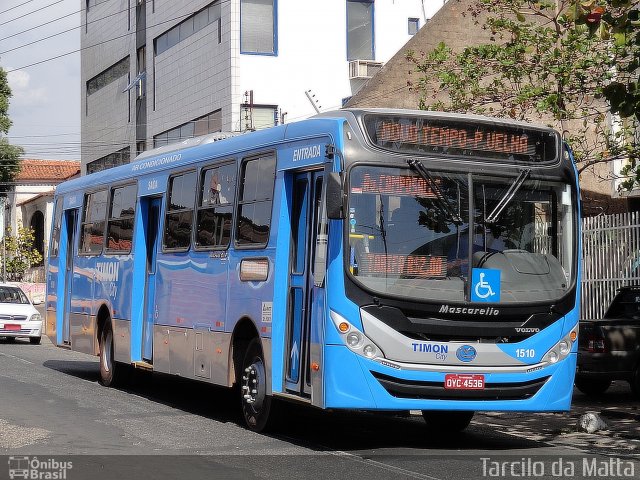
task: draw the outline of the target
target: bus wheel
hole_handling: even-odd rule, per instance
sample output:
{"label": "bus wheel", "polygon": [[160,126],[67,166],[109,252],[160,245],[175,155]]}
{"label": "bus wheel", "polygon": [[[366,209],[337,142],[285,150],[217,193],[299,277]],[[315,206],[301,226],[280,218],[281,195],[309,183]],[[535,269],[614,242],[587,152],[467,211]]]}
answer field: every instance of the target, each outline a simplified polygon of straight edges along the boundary
{"label": "bus wheel", "polygon": [[435,411],[423,410],[422,413],[424,419],[429,429],[442,432],[459,432],[465,429],[469,424],[474,415],[474,411]]}
{"label": "bus wheel", "polygon": [[271,413],[272,397],[266,394],[267,388],[267,378],[263,355],[259,339],[255,337],[248,345],[243,361],[240,382],[240,391],[242,410],[245,422],[249,429],[259,432],[264,430],[268,427]]}
{"label": "bus wheel", "polygon": [[118,366],[114,360],[114,347],[113,334],[111,322],[107,320],[102,331],[100,338],[100,384],[107,387],[116,385],[117,375]]}
{"label": "bus wheel", "polygon": [[633,393],[636,397],[640,399],[640,363],[636,368],[636,369],[630,381],[630,385]]}

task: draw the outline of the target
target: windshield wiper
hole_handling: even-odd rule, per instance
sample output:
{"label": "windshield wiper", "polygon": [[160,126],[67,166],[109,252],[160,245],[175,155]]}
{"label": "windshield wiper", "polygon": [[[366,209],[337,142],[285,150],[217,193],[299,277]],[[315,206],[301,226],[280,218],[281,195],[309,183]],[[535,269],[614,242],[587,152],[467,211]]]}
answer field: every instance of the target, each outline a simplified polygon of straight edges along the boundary
{"label": "windshield wiper", "polygon": [[496,206],[493,210],[488,216],[485,220],[486,223],[495,223],[502,212],[510,202],[513,198],[517,192],[524,183],[531,171],[530,169],[524,169],[519,175],[500,200]]}
{"label": "windshield wiper", "polygon": [[451,206],[436,182],[420,160],[416,159],[412,159],[407,161],[408,165],[417,172],[429,186],[431,190],[435,195],[438,205],[444,212],[447,217],[447,219],[457,225],[464,224],[461,218]]}

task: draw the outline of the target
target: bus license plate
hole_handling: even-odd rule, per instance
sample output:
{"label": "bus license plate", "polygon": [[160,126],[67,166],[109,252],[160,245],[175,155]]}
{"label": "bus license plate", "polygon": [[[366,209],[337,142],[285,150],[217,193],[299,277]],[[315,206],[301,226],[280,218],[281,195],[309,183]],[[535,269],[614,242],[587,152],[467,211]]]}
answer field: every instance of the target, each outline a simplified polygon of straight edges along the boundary
{"label": "bus license plate", "polygon": [[444,389],[471,390],[483,390],[485,386],[485,379],[484,375],[470,374],[447,374],[445,377]]}

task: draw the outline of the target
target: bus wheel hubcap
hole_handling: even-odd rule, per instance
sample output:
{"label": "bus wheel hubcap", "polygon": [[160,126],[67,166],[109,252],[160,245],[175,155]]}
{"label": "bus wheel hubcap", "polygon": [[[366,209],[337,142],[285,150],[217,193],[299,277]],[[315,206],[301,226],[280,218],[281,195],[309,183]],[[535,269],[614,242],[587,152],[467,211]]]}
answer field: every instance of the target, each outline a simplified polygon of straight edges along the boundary
{"label": "bus wheel hubcap", "polygon": [[254,412],[259,413],[262,407],[266,394],[266,387],[264,365],[260,359],[256,359],[251,365],[246,368],[243,373],[242,392],[243,398],[246,405],[251,408]]}

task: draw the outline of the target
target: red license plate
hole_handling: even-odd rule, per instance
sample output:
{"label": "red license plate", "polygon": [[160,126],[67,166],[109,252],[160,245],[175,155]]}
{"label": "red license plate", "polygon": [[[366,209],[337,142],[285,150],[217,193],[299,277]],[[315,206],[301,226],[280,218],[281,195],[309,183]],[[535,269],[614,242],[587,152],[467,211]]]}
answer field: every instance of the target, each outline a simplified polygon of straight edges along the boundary
{"label": "red license plate", "polygon": [[447,374],[445,376],[444,389],[471,390],[483,390],[485,387],[485,379],[484,375],[472,374]]}

